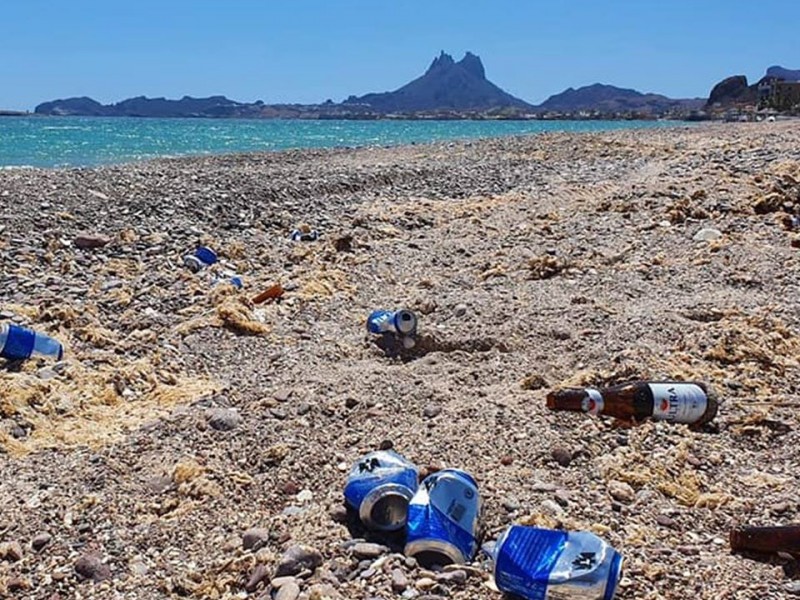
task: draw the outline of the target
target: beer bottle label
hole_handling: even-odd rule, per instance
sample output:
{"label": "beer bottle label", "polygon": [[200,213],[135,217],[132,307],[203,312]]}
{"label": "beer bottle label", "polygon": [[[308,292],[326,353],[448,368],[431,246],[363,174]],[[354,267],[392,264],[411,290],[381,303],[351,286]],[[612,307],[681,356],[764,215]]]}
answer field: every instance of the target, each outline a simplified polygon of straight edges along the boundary
{"label": "beer bottle label", "polygon": [[598,415],[602,413],[604,406],[604,401],[602,395],[597,389],[587,388],[585,391],[587,395],[582,401],[581,409],[585,412],[594,415]]}
{"label": "beer bottle label", "polygon": [[653,411],[653,418],[670,422],[691,424],[697,422],[706,411],[708,402],[705,392],[697,384],[675,383],[650,383],[649,386],[652,392],[654,402]]}

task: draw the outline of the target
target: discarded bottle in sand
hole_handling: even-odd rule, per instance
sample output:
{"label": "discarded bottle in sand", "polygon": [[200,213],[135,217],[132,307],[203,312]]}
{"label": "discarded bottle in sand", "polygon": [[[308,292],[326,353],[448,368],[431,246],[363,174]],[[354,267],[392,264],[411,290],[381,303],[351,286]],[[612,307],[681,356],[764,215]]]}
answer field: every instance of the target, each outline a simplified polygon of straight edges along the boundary
{"label": "discarded bottle in sand", "polygon": [[647,418],[697,426],[711,421],[716,415],[718,407],[717,395],[703,382],[658,382],[636,381],[605,388],[582,388],[555,390],[547,395],[546,404],[549,409],[582,412],[597,415],[605,415],[625,420],[641,420]]}
{"label": "discarded bottle in sand", "polygon": [[195,250],[194,254],[186,255],[183,259],[184,265],[194,272],[197,272],[217,262],[218,258],[215,252],[209,248],[204,246],[200,246]]}
{"label": "discarded bottle in sand", "polygon": [[5,323],[0,326],[0,356],[10,360],[22,360],[40,357],[52,358],[58,362],[63,358],[63,347],[61,343],[45,334],[12,324]]}
{"label": "discarded bottle in sand", "polygon": [[262,291],[250,300],[255,304],[260,304],[268,300],[276,300],[282,297],[285,291],[281,283],[275,283]]}
{"label": "discarded bottle in sand", "polygon": [[424,567],[470,562],[478,549],[479,525],[481,502],[477,484],[471,475],[459,469],[445,469],[434,473],[425,478],[409,504],[406,528],[407,537],[404,551],[407,556],[413,556]]}
{"label": "discarded bottle in sand", "polygon": [[730,532],[730,543],[732,551],[749,551],[765,553],[772,553],[783,552],[791,554],[800,554],[800,524],[793,524],[784,526],[748,527],[737,529]]}
{"label": "discarded bottle in sand", "polygon": [[384,531],[400,530],[406,523],[408,504],[418,487],[418,471],[415,465],[394,451],[386,450],[372,452],[366,455],[354,464],[349,473],[344,492],[346,503],[358,512],[360,520],[369,528]]}
{"label": "discarded bottle in sand", "polygon": [[557,599],[562,600],[612,600],[621,574],[622,558],[620,554],[599,537],[589,532],[568,532],[517,525],[512,525],[503,532],[495,543],[486,544],[483,549],[494,560],[494,576],[496,585],[501,591],[518,595],[529,600]]}

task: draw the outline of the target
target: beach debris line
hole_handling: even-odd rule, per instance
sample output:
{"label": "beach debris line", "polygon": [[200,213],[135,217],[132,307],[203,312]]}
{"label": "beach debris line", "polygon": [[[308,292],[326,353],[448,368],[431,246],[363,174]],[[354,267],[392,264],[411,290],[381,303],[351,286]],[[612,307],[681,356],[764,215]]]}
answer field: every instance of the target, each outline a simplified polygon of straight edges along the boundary
{"label": "beach debris line", "polygon": [[394,531],[403,528],[406,524],[408,504],[418,487],[418,468],[405,458],[392,450],[370,452],[356,462],[350,470],[344,490],[345,501],[347,506],[357,511],[360,520],[366,527],[382,531]]}
{"label": "beach debris line", "polygon": [[730,532],[730,547],[735,552],[747,551],[772,554],[782,552],[800,557],[800,523],[782,526],[768,526],[762,527],[752,526],[735,529]]}
{"label": "beach debris line", "polygon": [[406,531],[405,555],[416,558],[423,567],[441,566],[471,562],[478,548],[480,532],[481,499],[475,479],[468,473],[459,469],[447,468],[426,476],[409,504]]}
{"label": "beach debris line", "polygon": [[547,394],[546,405],[549,409],[556,411],[570,411],[609,416],[626,421],[639,421],[649,418],[671,422],[699,426],[710,422],[716,415],[719,403],[716,395],[706,383],[699,382],[655,381],[635,381],[603,388],[569,388],[554,390]]}
{"label": "beach debris line", "polygon": [[579,600],[612,600],[621,575],[622,556],[601,538],[589,532],[553,530],[515,524],[508,527],[495,542],[484,543],[483,550],[493,561],[495,584],[499,590],[532,600],[554,597]]}
{"label": "beach debris line", "polygon": [[416,339],[418,319],[415,313],[406,309],[394,310],[379,309],[373,311],[367,318],[367,328],[370,333],[384,336],[389,335],[399,338],[402,343],[404,348],[409,349],[414,347]]}
{"label": "beach debris line", "polygon": [[196,248],[195,253],[184,256],[183,261],[184,265],[189,268],[192,272],[198,272],[217,262],[218,260],[217,254],[211,249],[205,246],[200,246]]}
{"label": "beach debris line", "polygon": [[0,356],[10,360],[26,360],[32,358],[50,358],[60,362],[63,356],[63,347],[61,343],[53,338],[43,333],[13,324],[3,323],[0,327]]}

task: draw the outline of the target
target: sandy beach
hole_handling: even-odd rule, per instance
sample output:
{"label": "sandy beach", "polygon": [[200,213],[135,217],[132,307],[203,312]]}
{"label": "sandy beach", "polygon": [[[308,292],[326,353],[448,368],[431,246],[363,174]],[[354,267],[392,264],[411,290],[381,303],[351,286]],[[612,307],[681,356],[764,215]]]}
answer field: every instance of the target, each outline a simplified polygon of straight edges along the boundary
{"label": "sandy beach", "polygon": [[[484,539],[493,539],[512,522],[596,532],[625,558],[617,599],[778,599],[800,594],[800,565],[786,556],[762,557],[731,554],[727,535],[731,527],[798,522],[800,334],[800,231],[792,231],[788,216],[800,214],[800,122],[788,121],[509,138],[386,148],[339,149],[162,160],[96,169],[0,171],[0,317],[51,334],[66,345],[64,361],[0,364],[0,597],[60,600],[76,598],[331,599],[495,599],[486,557],[436,574],[402,557],[402,540],[365,531],[345,518],[341,493],[348,468],[361,454],[389,444],[428,473],[443,467],[462,467],[476,478],[482,495]],[[724,402],[712,426],[699,431],[658,421],[629,426],[589,415],[549,412],[544,402],[547,391],[564,386],[597,386],[639,379],[703,380],[712,385]],[[418,313],[421,340],[414,349],[389,356],[365,330],[365,318],[375,308],[408,308]],[[181,259],[201,243],[215,249],[222,262],[196,274],[185,268]],[[286,551],[300,544],[315,566],[274,582]],[[280,301],[254,305],[251,297],[278,281],[286,290]],[[289,233],[304,222],[321,232],[317,242],[292,242]],[[103,247],[77,248],[76,235],[107,236]],[[241,290],[225,283],[235,271],[245,280]]]}

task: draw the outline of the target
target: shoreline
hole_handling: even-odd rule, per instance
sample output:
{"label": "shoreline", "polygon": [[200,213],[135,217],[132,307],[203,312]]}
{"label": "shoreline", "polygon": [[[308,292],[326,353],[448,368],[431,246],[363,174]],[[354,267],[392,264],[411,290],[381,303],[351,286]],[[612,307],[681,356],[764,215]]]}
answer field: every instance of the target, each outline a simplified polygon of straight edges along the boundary
{"label": "shoreline", "polygon": [[[395,597],[393,570],[407,578],[406,589],[481,600],[500,600],[483,579],[489,565],[480,557],[457,578],[429,573],[402,560],[398,541],[368,534],[342,520],[342,489],[348,465],[386,440],[426,471],[453,466],[472,472],[484,497],[486,540],[513,522],[596,532],[622,553],[625,561],[619,598],[782,597],[791,583],[779,566],[730,553],[726,532],[735,524],[782,524],[798,520],[795,467],[800,461],[800,430],[793,383],[800,377],[800,290],[793,275],[800,266],[800,235],[782,225],[782,217],[800,209],[800,129],[794,121],[572,133],[566,132],[401,146],[302,150],[155,160],[96,168],[0,170],[0,315],[51,334],[67,345],[64,365],[28,362],[18,370],[0,368],[0,502],[4,507],[0,543],[19,543],[20,560],[0,560],[0,593],[12,582],[30,599],[92,594],[147,599],[173,594],[261,597],[286,549],[300,543],[320,552],[321,566],[295,579],[304,597]],[[662,422],[623,427],[605,419],[547,411],[545,392],[564,385],[594,386],[640,378],[708,380],[724,400],[713,430],[699,432]],[[416,311],[425,343],[401,358],[387,358],[363,327],[372,309],[403,307]],[[223,263],[193,275],[181,262],[199,243],[214,248]],[[76,559],[95,555],[108,567],[110,578],[91,584],[75,573]],[[355,554],[350,540],[361,537],[390,546],[366,562]],[[250,298],[278,280],[287,290],[281,302],[253,305]],[[255,526],[268,530],[260,550],[243,549],[242,533]],[[321,232],[317,242],[291,242],[289,233],[304,222]],[[79,250],[73,240],[83,232],[108,237],[105,247]],[[214,282],[229,269],[244,277],[243,291]],[[40,551],[30,543],[45,533],[50,537]]]}
{"label": "shoreline", "polygon": [[[654,128],[698,125],[661,121],[544,121],[540,122],[476,121],[418,121],[410,122],[388,121],[362,123],[296,120],[249,120],[235,119],[204,121],[193,119],[143,119],[120,117],[59,117],[60,121],[37,121],[43,131],[31,131],[27,128],[6,127],[4,147],[0,147],[0,162],[31,165],[48,168],[71,167],[87,167],[170,156],[198,155],[256,151],[271,151],[287,149],[412,145],[430,142],[472,140],[555,131],[601,131],[634,128]],[[165,146],[164,135],[173,140]],[[122,134],[128,141],[118,139]]]}

